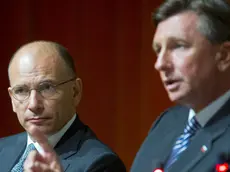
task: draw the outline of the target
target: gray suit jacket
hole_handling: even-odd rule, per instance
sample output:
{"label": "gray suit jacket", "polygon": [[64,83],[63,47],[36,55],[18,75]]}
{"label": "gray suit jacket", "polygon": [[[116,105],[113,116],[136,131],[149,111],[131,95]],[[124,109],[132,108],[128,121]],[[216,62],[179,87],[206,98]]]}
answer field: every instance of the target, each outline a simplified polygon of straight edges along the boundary
{"label": "gray suit jacket", "polygon": [[[54,148],[56,152],[59,156],[63,167],[65,172],[126,172],[125,167],[123,163],[115,153],[111,151],[108,147],[97,139],[95,135],[88,126],[84,125],[77,117],[74,122]],[[27,136],[25,132],[17,135],[7,137],[0,139],[0,172],[9,172],[12,168],[18,161],[25,149],[27,142]]]}
{"label": "gray suit jacket", "polygon": [[[230,157],[230,101],[228,101],[213,117],[205,126],[205,127],[199,130],[193,138],[188,147],[180,156],[178,160],[174,164],[170,166],[168,172],[215,172],[215,166],[219,163],[225,162],[229,161]],[[152,172],[156,168],[163,167],[167,160],[171,152],[173,146],[177,138],[181,135],[186,124],[188,120],[189,109],[185,107],[181,106],[176,106],[169,109],[162,114],[156,121],[153,125],[147,137],[143,143],[136,156],[131,169],[131,172]],[[201,149],[205,147],[207,150]],[[225,156],[223,160],[223,155]]]}

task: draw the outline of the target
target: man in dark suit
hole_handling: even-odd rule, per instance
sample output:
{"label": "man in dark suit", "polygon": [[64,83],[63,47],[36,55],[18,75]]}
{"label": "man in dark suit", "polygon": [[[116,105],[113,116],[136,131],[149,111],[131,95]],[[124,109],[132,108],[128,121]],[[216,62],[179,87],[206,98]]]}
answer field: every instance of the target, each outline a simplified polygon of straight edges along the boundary
{"label": "man in dark suit", "polygon": [[173,172],[213,172],[222,164],[230,162],[230,82],[229,78],[230,74],[230,5],[228,0],[166,0],[157,10],[153,17],[156,27],[156,31],[153,40],[153,48],[157,56],[155,64],[155,68],[160,74],[161,79],[171,101],[175,102],[179,105],[168,109],[154,122],[147,137],[140,148],[136,156],[131,169],[132,172],[150,172],[158,168],[164,169],[164,171]]}
{"label": "man in dark suit", "polygon": [[13,56],[10,62],[8,71],[10,83],[8,90],[11,98],[13,109],[17,116],[20,123],[26,132],[0,139],[0,172],[18,172],[22,171],[31,172],[87,172],[124,172],[126,171],[123,163],[115,153],[98,139],[90,128],[81,122],[75,110],[80,101],[82,92],[82,83],[80,78],[76,75],[74,63],[72,58],[65,48],[57,43],[45,41],[36,41],[22,46]]}

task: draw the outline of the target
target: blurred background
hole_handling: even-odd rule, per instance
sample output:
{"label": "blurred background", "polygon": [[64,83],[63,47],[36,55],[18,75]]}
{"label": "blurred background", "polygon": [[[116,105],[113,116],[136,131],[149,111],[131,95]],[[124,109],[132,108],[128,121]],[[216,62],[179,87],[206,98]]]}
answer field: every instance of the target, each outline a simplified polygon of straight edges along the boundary
{"label": "blurred background", "polygon": [[12,0],[1,2],[2,7],[0,13],[1,27],[1,70],[0,74],[1,78],[0,100],[1,105],[0,138],[23,131],[18,122],[16,116],[12,111],[11,103],[7,90],[9,86],[7,72],[9,60],[13,54],[21,45],[34,40],[49,40],[57,42],[65,46],[74,58],[76,63],[77,71],[83,82],[83,98],[78,108],[80,118],[96,132],[98,137],[111,147],[122,159],[129,170],[136,153],[147,134],[153,122],[160,113],[166,108],[171,105],[161,83],[158,73],[154,69],[154,63],[156,58],[151,47],[154,30],[154,26],[151,20],[151,13],[163,0],[54,0]]}

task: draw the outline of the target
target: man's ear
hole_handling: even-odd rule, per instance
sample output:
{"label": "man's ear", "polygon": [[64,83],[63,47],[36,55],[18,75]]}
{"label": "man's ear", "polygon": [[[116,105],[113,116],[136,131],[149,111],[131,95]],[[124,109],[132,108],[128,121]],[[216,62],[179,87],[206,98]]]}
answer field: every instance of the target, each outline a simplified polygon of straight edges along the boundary
{"label": "man's ear", "polygon": [[14,112],[16,112],[15,107],[13,100],[12,94],[11,87],[9,87],[8,90],[9,95],[11,99],[12,108]]}
{"label": "man's ear", "polygon": [[217,66],[218,66],[219,71],[223,72],[224,71],[225,71],[230,68],[230,42],[228,41],[224,42],[221,46],[219,51],[216,55]]}
{"label": "man's ear", "polygon": [[80,78],[76,78],[75,83],[73,89],[74,94],[73,94],[75,101],[75,106],[79,106],[78,105],[80,101],[82,96],[82,80]]}

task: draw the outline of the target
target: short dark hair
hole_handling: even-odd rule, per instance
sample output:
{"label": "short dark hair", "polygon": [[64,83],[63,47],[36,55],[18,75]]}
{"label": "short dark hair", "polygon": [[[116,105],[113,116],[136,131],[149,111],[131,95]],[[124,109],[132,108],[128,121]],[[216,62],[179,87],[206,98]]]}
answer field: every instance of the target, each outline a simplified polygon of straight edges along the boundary
{"label": "short dark hair", "polygon": [[53,43],[55,46],[60,56],[64,61],[69,69],[71,70],[72,74],[76,76],[76,70],[74,61],[72,57],[68,51],[65,47],[57,43]]}
{"label": "short dark hair", "polygon": [[154,22],[156,26],[162,21],[174,15],[187,11],[193,11],[199,16],[200,22],[198,26],[198,29],[210,42],[215,43],[221,43],[225,41],[230,41],[230,5],[228,0],[165,0],[164,2],[156,11],[152,16],[153,22]]}

